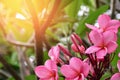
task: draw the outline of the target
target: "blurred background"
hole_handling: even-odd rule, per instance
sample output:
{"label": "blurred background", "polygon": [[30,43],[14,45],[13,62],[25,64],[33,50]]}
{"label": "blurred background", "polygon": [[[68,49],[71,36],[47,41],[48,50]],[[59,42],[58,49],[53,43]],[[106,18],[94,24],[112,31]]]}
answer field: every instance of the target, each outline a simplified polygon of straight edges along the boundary
{"label": "blurred background", "polygon": [[[86,42],[87,42],[86,35],[89,31],[89,30],[85,25],[85,23],[94,24],[92,25],[97,25],[96,21],[99,15],[104,13],[110,15],[112,19],[116,19],[120,20],[120,0],[0,0],[0,80],[36,80],[36,78],[34,74],[34,67],[39,64],[39,59],[37,62],[36,58],[41,58],[43,62],[49,58],[47,54],[50,48],[58,43],[66,45],[67,48],[70,49],[70,45],[71,43],[69,39],[70,35],[75,32],[76,33]],[[118,59],[117,55],[114,56],[116,56],[112,63],[112,66],[113,64],[116,70],[117,70],[115,65]],[[117,54],[120,50],[120,39],[118,39],[118,42],[119,46],[116,52]],[[104,80],[104,78],[109,76],[109,73],[107,73],[103,76],[102,80]],[[42,56],[38,57],[37,52],[38,50]],[[41,47],[35,45],[39,45],[40,42]],[[119,31],[118,36],[120,36],[120,32]]]}

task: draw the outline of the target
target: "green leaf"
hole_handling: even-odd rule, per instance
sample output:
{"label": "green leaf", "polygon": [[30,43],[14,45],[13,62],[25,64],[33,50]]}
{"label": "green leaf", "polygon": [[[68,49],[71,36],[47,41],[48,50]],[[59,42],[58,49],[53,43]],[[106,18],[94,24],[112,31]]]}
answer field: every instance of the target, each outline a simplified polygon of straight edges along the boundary
{"label": "green leaf", "polygon": [[103,77],[99,80],[104,80],[110,77],[111,77],[111,73],[107,72],[102,76]]}
{"label": "green leaf", "polygon": [[59,9],[63,9],[64,8],[72,2],[74,0],[61,0],[61,2],[59,8]]}
{"label": "green leaf", "polygon": [[71,17],[77,17],[78,12],[80,8],[81,3],[82,5],[82,0],[75,0],[69,4],[65,9],[66,13]]}
{"label": "green leaf", "polygon": [[66,80],[62,77],[60,77],[59,80]]}
{"label": "green leaf", "polygon": [[76,33],[83,37],[84,35],[85,37],[85,34],[88,29],[85,25],[85,23],[93,24],[99,15],[103,13],[107,10],[109,6],[107,5],[101,7],[95,11],[90,13],[88,16],[88,18],[87,16],[84,20],[80,20],[78,28],[76,29]]}
{"label": "green leaf", "polygon": [[44,62],[49,59],[48,52],[46,51],[44,51],[44,61],[43,59]]}
{"label": "green leaf", "polygon": [[[116,50],[114,58],[111,64],[112,64],[112,65],[115,69],[117,67],[117,63],[119,59],[118,54],[120,51],[120,38],[118,38],[117,42],[118,46],[117,50]],[[120,37],[120,30],[118,33],[118,37]]]}
{"label": "green leaf", "polygon": [[26,80],[36,80],[36,76],[34,75],[28,75],[30,76],[26,76],[25,79]]}
{"label": "green leaf", "polygon": [[16,80],[12,77],[10,78],[6,79],[8,80]]}

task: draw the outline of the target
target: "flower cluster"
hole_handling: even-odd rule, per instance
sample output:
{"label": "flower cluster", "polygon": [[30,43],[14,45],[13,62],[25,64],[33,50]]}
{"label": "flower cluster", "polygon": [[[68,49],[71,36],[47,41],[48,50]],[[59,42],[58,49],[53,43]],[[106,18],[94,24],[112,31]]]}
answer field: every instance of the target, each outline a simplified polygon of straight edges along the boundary
{"label": "flower cluster", "polygon": [[[59,80],[59,77],[63,77],[66,80],[86,80],[84,79],[91,80],[100,80],[100,79],[106,71],[110,69],[110,63],[112,60],[114,56],[114,53],[117,47],[118,46],[116,42],[117,40],[117,34],[120,23],[118,20],[111,20],[109,16],[105,14],[103,14],[98,17],[98,22],[99,26],[98,27],[88,24],[86,24],[87,27],[91,29],[91,31],[88,36],[88,38],[90,42],[91,45],[90,46],[86,45],[86,44],[77,34],[73,33],[70,37],[72,42],[71,47],[72,50],[68,50],[68,49],[60,45],[55,46],[51,48],[48,54],[50,58],[50,59],[46,61],[44,65],[37,66],[35,69],[36,76],[37,75],[40,79],[41,80]],[[116,74],[112,76],[111,80],[118,80],[117,77],[120,76],[120,73],[116,73]],[[120,72],[120,61],[118,61],[118,68]],[[60,73],[62,74],[57,74]]]}

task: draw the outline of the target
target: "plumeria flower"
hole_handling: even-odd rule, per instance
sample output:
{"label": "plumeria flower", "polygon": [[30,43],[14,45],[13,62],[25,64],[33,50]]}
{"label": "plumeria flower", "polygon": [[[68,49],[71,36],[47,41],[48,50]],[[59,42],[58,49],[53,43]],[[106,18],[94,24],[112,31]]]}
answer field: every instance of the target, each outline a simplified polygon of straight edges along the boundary
{"label": "plumeria flower", "polygon": [[117,65],[119,72],[114,74],[111,78],[110,80],[120,80],[120,61],[119,59]]}
{"label": "plumeria flower", "polygon": [[114,32],[107,31],[103,33],[105,34],[103,34],[95,30],[94,30],[90,32],[89,36],[91,41],[92,41],[93,45],[88,48],[88,49],[84,52],[88,54],[95,53],[96,53],[97,58],[100,59],[104,58],[105,55],[106,57],[107,52],[109,54],[115,51],[117,47],[117,44],[114,40],[115,36],[114,38]]}
{"label": "plumeria flower", "polygon": [[116,20],[111,20],[111,19],[108,15],[104,14],[100,15],[98,18],[98,22],[99,26],[98,27],[88,24],[86,24],[87,27],[93,30],[97,30],[101,32],[110,31],[117,33],[118,31],[119,26],[120,28],[120,21]]}
{"label": "plumeria flower", "polygon": [[79,45],[75,46],[75,44],[72,44],[71,47],[74,52],[78,52],[83,53],[85,52],[85,48],[82,44],[81,46]]}
{"label": "plumeria flower", "polygon": [[85,78],[85,76],[86,78],[89,72],[90,67],[89,66],[86,62],[81,61],[79,58],[74,57],[70,59],[69,64],[70,65],[63,65],[61,68],[61,72],[65,77],[66,79],[64,80],[84,80]]}
{"label": "plumeria flower", "polygon": [[72,43],[71,47],[74,52],[77,52],[84,53],[85,49],[86,48],[82,45],[83,43],[82,39],[76,34],[74,32],[71,36],[71,38],[73,45]]}
{"label": "plumeria flower", "polygon": [[39,66],[38,65],[35,69],[35,73],[40,79],[38,80],[58,80],[58,76],[57,72],[58,72],[56,63],[55,62],[51,60],[47,60],[45,63],[45,65]]}
{"label": "plumeria flower", "polygon": [[60,61],[59,60],[60,50],[58,46],[55,46],[51,48],[48,54],[48,55],[51,59],[52,60],[56,62],[56,63]]}

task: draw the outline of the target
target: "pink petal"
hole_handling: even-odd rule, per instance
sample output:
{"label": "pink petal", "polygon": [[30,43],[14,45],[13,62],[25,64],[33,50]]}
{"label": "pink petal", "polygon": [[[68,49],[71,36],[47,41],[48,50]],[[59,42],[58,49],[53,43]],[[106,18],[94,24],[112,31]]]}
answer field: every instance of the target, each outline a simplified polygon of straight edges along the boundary
{"label": "pink petal", "polygon": [[96,46],[92,46],[88,48],[85,52],[87,54],[95,53],[96,52],[102,48]]}
{"label": "pink petal", "polygon": [[51,71],[49,71],[46,67],[42,66],[37,66],[35,69],[35,74],[40,78],[50,78],[52,74],[51,75]]}
{"label": "pink petal", "polygon": [[50,71],[54,70],[57,71],[57,67],[56,62],[55,62],[51,60],[47,60],[45,63],[45,67],[47,67]]}
{"label": "pink petal", "polygon": [[111,53],[115,51],[118,46],[116,42],[112,41],[108,43],[107,46],[108,53]]}
{"label": "pink petal", "polygon": [[59,58],[59,54],[60,50],[58,46],[55,46],[51,48],[48,54],[51,59],[55,61]]}
{"label": "pink petal", "polygon": [[99,29],[95,26],[89,24],[85,24],[87,27],[93,30],[96,30]]}
{"label": "pink petal", "polygon": [[120,27],[120,21],[118,20],[110,20],[108,24],[110,25],[108,26],[114,26],[116,28]]}
{"label": "pink petal", "polygon": [[86,78],[89,72],[90,68],[90,67],[87,63],[85,63],[85,61],[82,69],[82,73],[83,73]]}
{"label": "pink petal", "polygon": [[111,78],[110,80],[120,80],[120,73],[115,73]]}
{"label": "pink petal", "polygon": [[70,59],[70,67],[78,73],[80,73],[81,69],[82,71],[83,62],[78,58],[74,57]]}
{"label": "pink petal", "polygon": [[74,52],[79,52],[79,51],[75,44],[72,44],[71,47]]}
{"label": "pink petal", "polygon": [[118,53],[118,57],[120,58],[120,53]]}
{"label": "pink petal", "polygon": [[102,34],[101,34],[97,31],[94,30],[90,32],[89,36],[91,40],[94,45],[99,46],[102,42],[103,44],[103,41]]}
{"label": "pink petal", "polygon": [[79,76],[71,80],[84,80],[85,78],[83,74],[81,73]]}
{"label": "pink petal", "polygon": [[108,44],[109,42],[114,40],[114,37],[115,33],[114,32],[106,31],[103,33],[103,36],[104,44]]}
{"label": "pink petal", "polygon": [[116,33],[118,32],[118,28],[117,28],[114,26],[109,26],[111,27],[107,27],[106,30],[107,31],[113,32]]}
{"label": "pink petal", "polygon": [[109,16],[105,14],[103,14],[99,16],[98,19],[98,23],[100,27],[100,28],[104,28],[110,20],[111,20]]}
{"label": "pink petal", "polygon": [[61,70],[61,73],[67,78],[73,78],[77,77],[78,73],[72,69],[71,68],[69,65],[63,65],[60,70]]}
{"label": "pink petal", "polygon": [[107,52],[107,48],[104,48],[100,50],[96,53],[96,55],[98,59],[103,59],[104,57],[105,55],[106,57]]}
{"label": "pink petal", "polygon": [[118,60],[117,66],[120,73],[120,60]]}

